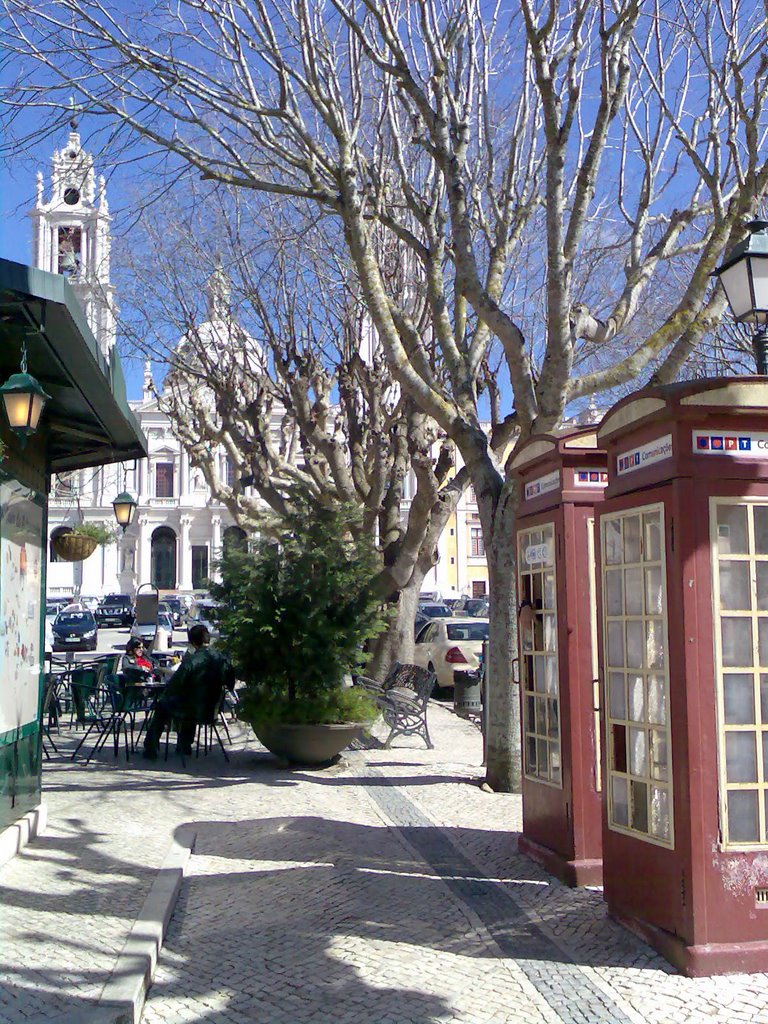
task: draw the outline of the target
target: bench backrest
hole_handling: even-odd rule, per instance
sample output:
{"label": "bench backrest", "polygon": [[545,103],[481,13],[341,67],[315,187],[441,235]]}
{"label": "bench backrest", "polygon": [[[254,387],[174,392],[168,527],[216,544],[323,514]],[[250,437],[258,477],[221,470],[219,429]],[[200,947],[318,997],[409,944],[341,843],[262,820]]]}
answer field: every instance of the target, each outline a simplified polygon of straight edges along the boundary
{"label": "bench backrest", "polygon": [[410,688],[422,698],[426,690],[426,698],[430,696],[436,682],[436,676],[434,672],[417,665],[396,663],[382,685],[384,690],[399,688]]}

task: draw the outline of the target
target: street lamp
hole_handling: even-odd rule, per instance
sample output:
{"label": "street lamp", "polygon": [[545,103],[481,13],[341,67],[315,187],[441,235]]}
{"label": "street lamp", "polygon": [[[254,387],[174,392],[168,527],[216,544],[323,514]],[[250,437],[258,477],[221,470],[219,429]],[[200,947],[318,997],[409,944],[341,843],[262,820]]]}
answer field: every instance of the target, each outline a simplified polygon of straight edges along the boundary
{"label": "street lamp", "polygon": [[137,506],[137,502],[128,492],[124,491],[115,498],[112,502],[115,516],[119,526],[121,526],[124,533],[133,520]]}
{"label": "street lamp", "polygon": [[35,378],[27,372],[27,359],[26,342],[22,341],[21,373],[12,374],[0,389],[10,428],[18,435],[22,449],[26,444],[27,438],[37,430],[41,415],[46,402],[50,397]]}
{"label": "street lamp", "polygon": [[749,231],[748,237],[735,246],[721,266],[714,273],[722,285],[733,316],[737,323],[753,324],[756,329],[752,337],[752,345],[758,374],[768,374],[768,220],[753,220],[746,225]]}

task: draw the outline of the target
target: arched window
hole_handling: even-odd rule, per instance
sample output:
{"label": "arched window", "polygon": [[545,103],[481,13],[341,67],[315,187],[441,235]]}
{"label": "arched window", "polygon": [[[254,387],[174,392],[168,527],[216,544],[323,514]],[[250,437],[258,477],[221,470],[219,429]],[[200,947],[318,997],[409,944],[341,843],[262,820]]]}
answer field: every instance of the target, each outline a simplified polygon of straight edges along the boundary
{"label": "arched window", "polygon": [[177,585],[177,540],[175,532],[170,527],[162,526],[153,531],[151,543],[151,582],[160,590],[175,589]]}
{"label": "arched window", "polygon": [[245,531],[239,527],[233,525],[226,528],[223,532],[222,538],[223,544],[223,552],[225,557],[231,550],[238,550],[247,551],[247,535]]}

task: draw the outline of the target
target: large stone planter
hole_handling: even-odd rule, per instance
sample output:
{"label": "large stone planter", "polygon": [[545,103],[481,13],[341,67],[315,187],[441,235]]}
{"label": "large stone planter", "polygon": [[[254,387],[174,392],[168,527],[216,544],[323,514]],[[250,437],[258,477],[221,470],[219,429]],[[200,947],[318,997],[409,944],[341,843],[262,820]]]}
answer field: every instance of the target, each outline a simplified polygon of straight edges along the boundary
{"label": "large stone planter", "polygon": [[361,736],[367,726],[363,723],[325,724],[306,724],[260,723],[252,727],[261,744],[274,754],[297,764],[312,765],[321,765],[330,761],[353,741]]}
{"label": "large stone planter", "polygon": [[63,533],[55,536],[52,540],[53,547],[59,557],[66,561],[81,561],[91,556],[98,545],[98,541],[92,537],[75,533]]}

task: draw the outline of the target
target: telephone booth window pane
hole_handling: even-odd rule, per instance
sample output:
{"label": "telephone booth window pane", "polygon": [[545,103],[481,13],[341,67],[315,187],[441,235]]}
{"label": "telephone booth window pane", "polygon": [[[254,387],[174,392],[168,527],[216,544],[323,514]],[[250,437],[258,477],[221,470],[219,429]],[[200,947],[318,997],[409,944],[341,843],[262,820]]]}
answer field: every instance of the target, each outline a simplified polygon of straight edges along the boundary
{"label": "telephone booth window pane", "polygon": [[662,505],[601,517],[602,549],[607,557],[603,567],[604,635],[607,667],[606,694],[607,721],[610,746],[608,768],[610,777],[609,826],[664,845],[673,846],[669,756],[668,681],[666,669],[666,615],[664,520]]}
{"label": "telephone booth window pane", "polygon": [[640,522],[640,517],[635,515],[625,517],[624,524],[623,563],[636,563],[640,561],[641,547]]}
{"label": "telephone booth window pane", "polygon": [[648,678],[648,721],[655,724],[663,724],[667,721],[666,712],[666,682],[664,677],[656,674],[652,674]]}
{"label": "telephone booth window pane", "polygon": [[747,509],[743,506],[728,504],[720,504],[717,511],[717,528],[718,552],[720,556],[743,554],[748,554],[749,550],[747,526]]}
{"label": "telephone booth window pane", "polygon": [[755,563],[757,596],[757,608],[761,611],[768,611],[768,560],[764,561],[758,561]]}
{"label": "telephone booth window pane", "polygon": [[618,719],[626,719],[625,681],[625,677],[623,673],[610,672],[609,677],[609,706],[611,718]]}
{"label": "telephone booth window pane", "polygon": [[635,621],[631,620],[626,622],[626,661],[627,667],[634,668],[643,668],[644,629],[642,621]]}
{"label": "telephone booth window pane", "polygon": [[755,723],[754,698],[754,679],[752,674],[738,673],[728,673],[723,676],[724,718],[726,724],[751,724]]}
{"label": "telephone booth window pane", "polygon": [[729,840],[735,843],[756,843],[760,837],[757,790],[733,790],[729,792],[727,815]]}
{"label": "telephone booth window pane", "polygon": [[557,633],[557,608],[554,523],[518,533],[518,586],[521,600],[529,600],[533,610],[532,627],[521,629],[521,644],[527,655],[523,660],[524,766],[526,777],[557,786],[561,786]]}
{"label": "telephone booth window pane", "polygon": [[633,728],[629,730],[630,744],[630,774],[638,776],[647,776],[647,736],[645,730]]}
{"label": "telephone booth window pane", "polygon": [[629,719],[636,722],[646,721],[644,685],[644,675],[629,675],[628,680],[629,702]]}
{"label": "telephone booth window pane", "polygon": [[666,734],[664,731],[652,730],[650,736],[651,777],[656,780],[665,781],[668,777],[668,759]]}
{"label": "telephone booth window pane", "polygon": [[732,731],[726,734],[726,766],[727,782],[732,783],[755,783],[757,779],[757,765],[755,736],[753,732]]}
{"label": "telephone booth window pane", "polygon": [[633,830],[643,833],[649,833],[648,808],[648,783],[632,780],[630,784],[631,808],[632,815],[631,820],[631,826]]}
{"label": "telephone booth window pane", "polygon": [[555,593],[555,580],[553,572],[548,572],[544,574],[544,608],[548,610],[554,610],[556,606]]}
{"label": "telephone booth window pane", "polygon": [[662,579],[660,567],[645,568],[646,614],[660,616],[662,612]]}
{"label": "telephone booth window pane", "polygon": [[608,626],[608,664],[612,667],[623,667],[625,663],[624,656],[624,628],[622,622],[610,622]]}
{"label": "telephone booth window pane", "polygon": [[661,560],[661,539],[660,518],[658,513],[646,513],[643,518],[644,522],[645,538],[644,547],[645,561],[657,562]]}
{"label": "telephone booth window pane", "polygon": [[655,669],[658,668],[664,668],[664,653],[662,631],[662,624],[660,619],[648,619],[645,624],[646,628],[646,667]]}
{"label": "telephone booth window pane", "polygon": [[667,788],[653,786],[651,793],[651,833],[656,837],[663,840],[668,840],[670,819],[669,812],[669,796]]}
{"label": "telephone booth window pane", "polygon": [[750,595],[750,564],[745,561],[725,561],[721,564],[720,573],[720,606],[722,610],[749,610],[751,606]]}
{"label": "telephone booth window pane", "polygon": [[721,824],[725,846],[768,844],[768,756],[768,660],[768,578],[768,503],[764,500],[712,499],[712,548],[715,619],[715,646],[720,732],[719,748]]}
{"label": "telephone booth window pane", "polygon": [[756,555],[768,555],[768,506],[758,506],[754,506],[754,525],[755,551]]}
{"label": "telephone booth window pane", "polygon": [[750,618],[739,618],[730,617],[721,619],[722,649],[722,662],[724,666],[733,667],[743,667],[752,664],[753,659],[752,644],[752,624]]}
{"label": "telephone booth window pane", "polygon": [[626,779],[615,776],[612,779],[612,803],[613,819],[615,823],[626,827],[628,824],[628,786]]}
{"label": "telephone booth window pane", "polygon": [[643,610],[644,599],[643,590],[643,570],[639,568],[625,570],[626,613],[629,615],[643,615]]}
{"label": "telephone booth window pane", "polygon": [[622,556],[621,529],[621,522],[618,520],[610,520],[605,524],[604,537],[605,563],[614,565],[623,561]]}
{"label": "telephone booth window pane", "polygon": [[606,594],[606,604],[609,615],[621,615],[623,607],[622,571],[618,570],[611,570],[606,572],[605,576]]}

